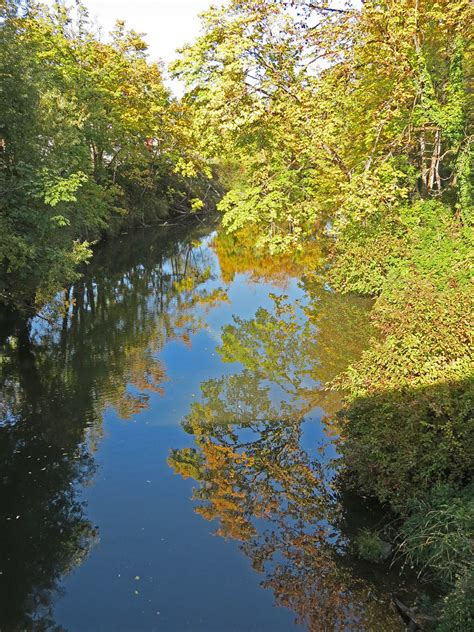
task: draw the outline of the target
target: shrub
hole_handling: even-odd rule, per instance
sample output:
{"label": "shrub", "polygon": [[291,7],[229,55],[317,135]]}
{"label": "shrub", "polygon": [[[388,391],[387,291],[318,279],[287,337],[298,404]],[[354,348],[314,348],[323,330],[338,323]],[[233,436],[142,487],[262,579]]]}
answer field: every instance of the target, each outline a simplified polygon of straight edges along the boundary
{"label": "shrub", "polygon": [[435,629],[436,632],[467,632],[474,629],[474,570],[472,565],[470,569],[465,569],[461,575],[457,578],[454,590],[447,595],[444,604],[444,610],[440,620]]}
{"label": "shrub", "polygon": [[436,486],[424,498],[413,500],[409,503],[410,515],[403,525],[400,532],[403,539],[401,548],[411,563],[421,569],[428,568],[441,580],[451,583],[461,574],[466,566],[472,566],[474,562],[473,549],[474,523],[474,483],[460,492],[445,484]]}
{"label": "shrub", "polygon": [[358,534],[355,539],[354,543],[358,554],[361,558],[371,562],[380,562],[387,558],[391,549],[390,545],[382,540],[377,533],[375,533],[367,529],[363,529]]}

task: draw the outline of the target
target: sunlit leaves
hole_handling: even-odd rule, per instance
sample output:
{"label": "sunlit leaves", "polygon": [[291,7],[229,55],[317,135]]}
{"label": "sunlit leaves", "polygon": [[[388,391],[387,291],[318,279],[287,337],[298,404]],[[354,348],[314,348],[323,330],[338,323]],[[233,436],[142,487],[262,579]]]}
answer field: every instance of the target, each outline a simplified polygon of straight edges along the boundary
{"label": "sunlit leaves", "polygon": [[[331,2],[271,2],[228,2],[223,8],[210,10],[203,18],[203,35],[183,50],[173,69],[188,85],[186,99],[193,114],[197,137],[204,153],[215,160],[232,162],[236,166],[232,177],[225,171],[229,190],[220,205],[227,230],[238,231],[250,224],[258,235],[257,244],[273,253],[292,249],[317,231],[322,217],[349,216],[360,205],[376,207],[380,202],[389,202],[383,172],[385,165],[399,172],[392,196],[455,194],[460,177],[455,157],[469,146],[466,76],[469,68],[463,25],[468,23],[472,11],[464,0],[453,2],[366,2],[358,9]],[[467,203],[463,193],[458,198],[464,209]]]}
{"label": "sunlit leaves", "polygon": [[164,84],[161,65],[147,60],[145,41],[136,32],[127,30],[123,22],[118,22],[108,40],[102,38],[84,6],[58,3],[47,6],[32,2],[23,7],[9,0],[6,7],[6,18],[1,25],[0,63],[2,80],[2,110],[0,136],[0,176],[1,198],[0,233],[0,301],[22,307],[38,305],[53,292],[74,279],[78,260],[74,242],[95,242],[106,232],[116,233],[126,223],[143,225],[159,219],[171,212],[196,213],[212,203],[218,194],[209,181],[212,172],[192,149],[188,131],[189,120],[184,107],[172,99]]}

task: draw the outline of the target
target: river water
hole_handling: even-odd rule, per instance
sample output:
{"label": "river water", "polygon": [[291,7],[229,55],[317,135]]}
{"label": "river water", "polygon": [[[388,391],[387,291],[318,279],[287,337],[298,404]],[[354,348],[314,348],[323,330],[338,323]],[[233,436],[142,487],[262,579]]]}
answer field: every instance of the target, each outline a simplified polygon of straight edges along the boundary
{"label": "river water", "polygon": [[371,334],[368,318],[370,303],[360,298],[337,296],[313,273],[321,263],[317,251],[302,254],[299,261],[257,259],[250,253],[251,235],[242,244],[207,227],[145,229],[109,242],[99,250],[83,277],[31,322],[3,320],[1,333],[0,474],[0,632],[21,630],[219,632],[311,630],[403,630],[390,608],[388,595],[397,581],[382,567],[374,569],[356,558],[350,540],[361,526],[370,526],[378,519],[373,510],[336,487],[339,396],[322,388],[361,353]]}

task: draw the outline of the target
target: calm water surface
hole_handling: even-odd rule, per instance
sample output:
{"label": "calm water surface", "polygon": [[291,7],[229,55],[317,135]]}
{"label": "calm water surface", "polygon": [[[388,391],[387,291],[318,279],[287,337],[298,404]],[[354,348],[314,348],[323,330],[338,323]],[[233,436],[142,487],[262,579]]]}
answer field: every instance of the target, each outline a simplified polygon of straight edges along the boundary
{"label": "calm water surface", "polygon": [[353,559],[349,539],[361,521],[375,518],[359,502],[331,489],[339,397],[320,388],[360,354],[370,334],[367,301],[334,295],[315,279],[301,274],[317,264],[300,266],[288,261],[256,261],[243,246],[206,228],[156,229],[125,236],[103,247],[89,267],[86,276],[32,322],[4,322],[1,341],[0,466],[0,630],[180,631],[401,630],[388,608],[389,576],[377,576]]}

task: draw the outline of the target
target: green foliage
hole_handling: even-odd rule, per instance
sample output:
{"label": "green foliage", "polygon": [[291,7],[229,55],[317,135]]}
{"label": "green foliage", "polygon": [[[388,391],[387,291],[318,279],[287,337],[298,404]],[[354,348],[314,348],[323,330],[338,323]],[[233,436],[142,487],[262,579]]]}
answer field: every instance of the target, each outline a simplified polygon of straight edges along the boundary
{"label": "green foliage", "polygon": [[[72,174],[67,178],[59,178],[53,175],[51,179],[48,178],[48,174],[45,174],[44,181],[44,203],[55,208],[59,202],[77,202],[77,196],[75,195],[81,185],[88,180],[87,175],[80,171]],[[60,225],[69,225],[70,222],[64,218]]]}
{"label": "green foliage", "polygon": [[[347,405],[340,414],[347,438],[343,448],[348,466],[360,486],[399,507],[411,496],[428,489],[435,482],[446,480],[460,483],[472,472],[474,436],[472,415],[474,366],[472,353],[470,316],[472,304],[469,261],[472,253],[471,236],[462,224],[455,219],[449,209],[435,201],[400,206],[393,220],[395,237],[388,236],[385,222],[371,232],[372,252],[378,252],[379,269],[376,274],[362,267],[356,280],[356,289],[377,289],[380,293],[371,316],[380,334],[370,347],[339,381],[348,393]],[[346,250],[333,271],[334,281],[345,289],[352,287],[359,252],[367,248],[364,235],[357,243],[357,237],[349,232],[336,247]]]}
{"label": "green foliage", "polygon": [[435,628],[436,632],[465,632],[474,628],[474,566],[470,566],[472,568],[464,570],[456,580],[455,587],[453,591],[449,593],[444,602],[444,611],[438,624]]}
{"label": "green foliage", "polygon": [[359,556],[363,559],[372,562],[378,562],[383,561],[386,550],[386,543],[383,542],[377,533],[372,532],[367,529],[362,529],[355,538],[354,543]]}
{"label": "green foliage", "polygon": [[[387,502],[406,519],[401,526],[402,550],[419,570],[438,577],[447,587],[466,565],[472,565],[473,504],[471,487],[462,489],[472,478],[474,458],[474,370],[471,321],[472,305],[471,277],[473,248],[470,227],[448,207],[436,200],[386,207],[386,215],[375,212],[370,219],[368,233],[358,231],[355,224],[342,226],[336,246],[337,260],[331,275],[337,288],[379,293],[371,316],[379,334],[362,356],[336,383],[347,391],[347,401],[339,416],[344,435],[343,462],[355,486]],[[457,590],[447,597],[440,630],[463,630],[472,616],[472,599]]]}
{"label": "green foliage", "polygon": [[397,509],[403,512],[407,502],[413,497],[429,490],[433,484],[449,480],[453,484],[459,485],[471,475],[474,458],[474,429],[472,421],[473,380],[464,382],[437,385],[413,390],[404,389],[353,399],[342,411],[341,418],[345,440],[341,448],[345,465],[352,474],[354,485],[392,504]]}
{"label": "green foliage", "polygon": [[[291,249],[319,230],[322,221],[335,218],[338,236],[347,228],[368,234],[365,248],[371,248],[370,229],[406,199],[442,197],[466,212],[470,206],[467,158],[472,140],[469,129],[470,100],[467,83],[471,66],[465,25],[472,22],[472,7],[467,0],[364,2],[361,8],[335,8],[329,3],[315,3],[308,0],[228,1],[223,7],[210,9],[203,17],[203,35],[182,50],[173,71],[188,84],[185,98],[191,109],[197,145],[204,154],[222,163],[229,190],[221,204],[226,229],[233,232],[251,224],[254,228],[258,244],[273,252]],[[373,262],[363,257],[360,276],[372,274],[373,284],[350,278],[351,287],[369,292],[380,287],[383,275],[376,251]],[[238,165],[230,178],[227,165]]]}
{"label": "green foliage", "polygon": [[[2,97],[0,113],[0,302],[33,308],[63,285],[74,280],[78,264],[87,260],[90,255],[89,245],[107,232],[117,232],[125,224],[145,224],[171,213],[195,212],[210,204],[216,196],[198,158],[193,158],[188,139],[188,124],[184,108],[172,100],[164,85],[160,66],[147,60],[146,45],[139,35],[118,22],[107,43],[102,40],[89,18],[86,8],[79,3],[72,8],[60,1],[48,6],[33,2],[24,3],[8,0],[2,6],[0,54],[0,88]],[[182,162],[194,166],[191,175],[181,175],[179,167]]]}
{"label": "green foliage", "polygon": [[431,280],[437,290],[444,290],[447,286],[465,288],[470,281],[470,261],[472,257],[473,245],[472,230],[453,215],[452,210],[438,201],[433,200],[408,204],[404,203],[395,206],[381,205],[375,206],[362,218],[356,213],[349,214],[350,219],[336,221],[334,231],[337,237],[334,247],[335,265],[330,273],[334,287],[342,291],[352,290],[365,294],[378,294],[383,291],[390,292],[406,283],[407,278],[415,274]]}
{"label": "green foliage", "polygon": [[450,583],[469,566],[474,567],[474,553],[472,549],[472,537],[474,533],[474,485],[472,484],[460,492],[444,484],[433,488],[423,497],[411,500],[408,507],[410,514],[400,530],[402,539],[401,548],[412,564],[423,570],[427,568],[439,578]]}
{"label": "green foliage", "polygon": [[474,222],[474,197],[472,173],[473,154],[472,143],[466,145],[460,152],[456,164],[456,174],[458,178],[458,197],[460,214],[466,226],[472,226]]}

